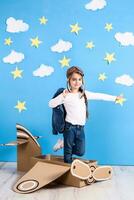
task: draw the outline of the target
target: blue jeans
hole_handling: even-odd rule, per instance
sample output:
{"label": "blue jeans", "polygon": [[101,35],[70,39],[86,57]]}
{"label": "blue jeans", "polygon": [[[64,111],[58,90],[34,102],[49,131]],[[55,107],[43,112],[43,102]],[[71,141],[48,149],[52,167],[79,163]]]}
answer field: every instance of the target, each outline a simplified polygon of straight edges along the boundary
{"label": "blue jeans", "polygon": [[69,163],[73,162],[72,161],[72,155],[74,154],[78,156],[83,156],[85,152],[85,139],[84,126],[76,125],[72,125],[71,123],[67,122],[66,121],[65,129],[63,134],[64,138],[64,162]]}

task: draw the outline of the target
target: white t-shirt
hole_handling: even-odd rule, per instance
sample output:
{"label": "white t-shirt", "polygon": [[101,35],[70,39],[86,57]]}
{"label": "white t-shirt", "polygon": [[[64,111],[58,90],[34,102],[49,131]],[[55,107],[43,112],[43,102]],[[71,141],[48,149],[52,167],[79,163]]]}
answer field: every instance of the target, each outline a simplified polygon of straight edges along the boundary
{"label": "white t-shirt", "polygon": [[[54,98],[49,101],[49,107],[53,108],[56,107],[61,104],[64,104],[64,106],[66,110],[66,116],[65,121],[69,122],[74,125],[85,125],[86,119],[86,108],[85,101],[84,97],[80,98],[81,97],[81,93],[79,92],[77,93],[69,93],[65,96],[67,97],[63,97],[63,94],[61,94]],[[96,93],[88,91],[85,91],[85,93],[88,101],[89,100],[102,100],[111,101],[115,101],[116,97],[111,95],[100,93]]]}

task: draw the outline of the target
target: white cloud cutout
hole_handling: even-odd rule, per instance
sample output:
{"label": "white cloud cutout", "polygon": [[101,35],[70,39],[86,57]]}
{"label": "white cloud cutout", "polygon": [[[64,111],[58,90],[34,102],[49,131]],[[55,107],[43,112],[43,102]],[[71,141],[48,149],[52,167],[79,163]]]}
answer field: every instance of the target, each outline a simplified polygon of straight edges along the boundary
{"label": "white cloud cutout", "polygon": [[123,46],[127,46],[131,45],[134,46],[134,34],[132,32],[128,32],[122,33],[119,32],[115,34],[115,39]]}
{"label": "white cloud cutout", "polygon": [[7,26],[6,31],[8,32],[15,33],[20,32],[24,32],[28,30],[29,29],[29,25],[23,22],[23,20],[16,20],[15,18],[11,17],[7,19],[6,22]]}
{"label": "white cloud cutout", "polygon": [[72,48],[72,43],[67,41],[63,41],[61,38],[58,42],[59,43],[57,43],[53,46],[51,47],[51,51],[60,53],[68,51]]}
{"label": "white cloud cutout", "polygon": [[107,5],[106,0],[91,0],[90,2],[85,5],[85,7],[87,10],[91,10],[95,11],[99,9],[103,9],[106,5],[106,3]]}
{"label": "white cloud cutout", "polygon": [[51,75],[54,71],[54,68],[53,67],[42,64],[41,64],[39,68],[34,71],[33,72],[33,76],[37,76],[42,77]]}
{"label": "white cloud cutout", "polygon": [[130,78],[130,75],[125,74],[121,76],[116,78],[115,81],[117,83],[122,85],[131,86],[134,84],[134,80],[131,76]]}
{"label": "white cloud cutout", "polygon": [[3,58],[3,62],[6,63],[12,64],[21,62],[24,58],[24,54],[19,52],[14,51],[13,49],[10,54],[7,56]]}

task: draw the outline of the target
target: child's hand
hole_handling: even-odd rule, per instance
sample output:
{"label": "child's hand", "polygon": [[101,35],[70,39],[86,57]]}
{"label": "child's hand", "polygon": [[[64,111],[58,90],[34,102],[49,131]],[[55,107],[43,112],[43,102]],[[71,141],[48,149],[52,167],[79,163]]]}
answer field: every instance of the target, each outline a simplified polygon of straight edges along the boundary
{"label": "child's hand", "polygon": [[120,96],[117,96],[115,100],[115,102],[116,102],[122,99],[123,98],[120,94]]}
{"label": "child's hand", "polygon": [[65,89],[62,94],[63,94],[63,97],[67,97],[65,96],[70,92],[66,89]]}
{"label": "child's hand", "polygon": [[125,100],[126,102],[126,99],[122,96],[124,95],[119,95],[121,96],[117,96],[115,100],[116,105],[117,104],[120,104],[122,106]]}

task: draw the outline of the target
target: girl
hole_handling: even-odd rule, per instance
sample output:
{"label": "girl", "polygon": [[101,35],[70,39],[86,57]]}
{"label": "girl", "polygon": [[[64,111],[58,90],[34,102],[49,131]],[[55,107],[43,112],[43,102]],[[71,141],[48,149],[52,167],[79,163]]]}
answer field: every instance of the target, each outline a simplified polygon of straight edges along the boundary
{"label": "girl", "polygon": [[[120,96],[118,97],[105,94],[101,93],[95,93],[88,91],[84,89],[84,74],[82,70],[78,67],[74,66],[68,69],[66,74],[67,80],[67,89],[64,90],[61,94],[54,98],[49,101],[49,105],[52,109],[53,108],[61,104],[63,104],[65,108],[66,112],[65,123],[65,129],[63,134],[64,140],[64,162],[69,163],[73,162],[72,161],[72,155],[74,154],[78,156],[83,156],[85,152],[85,140],[84,127],[86,120],[88,117],[88,100],[98,100],[115,101],[120,98]],[[63,147],[63,142],[62,140],[58,140],[58,144],[54,147],[55,149]]]}

